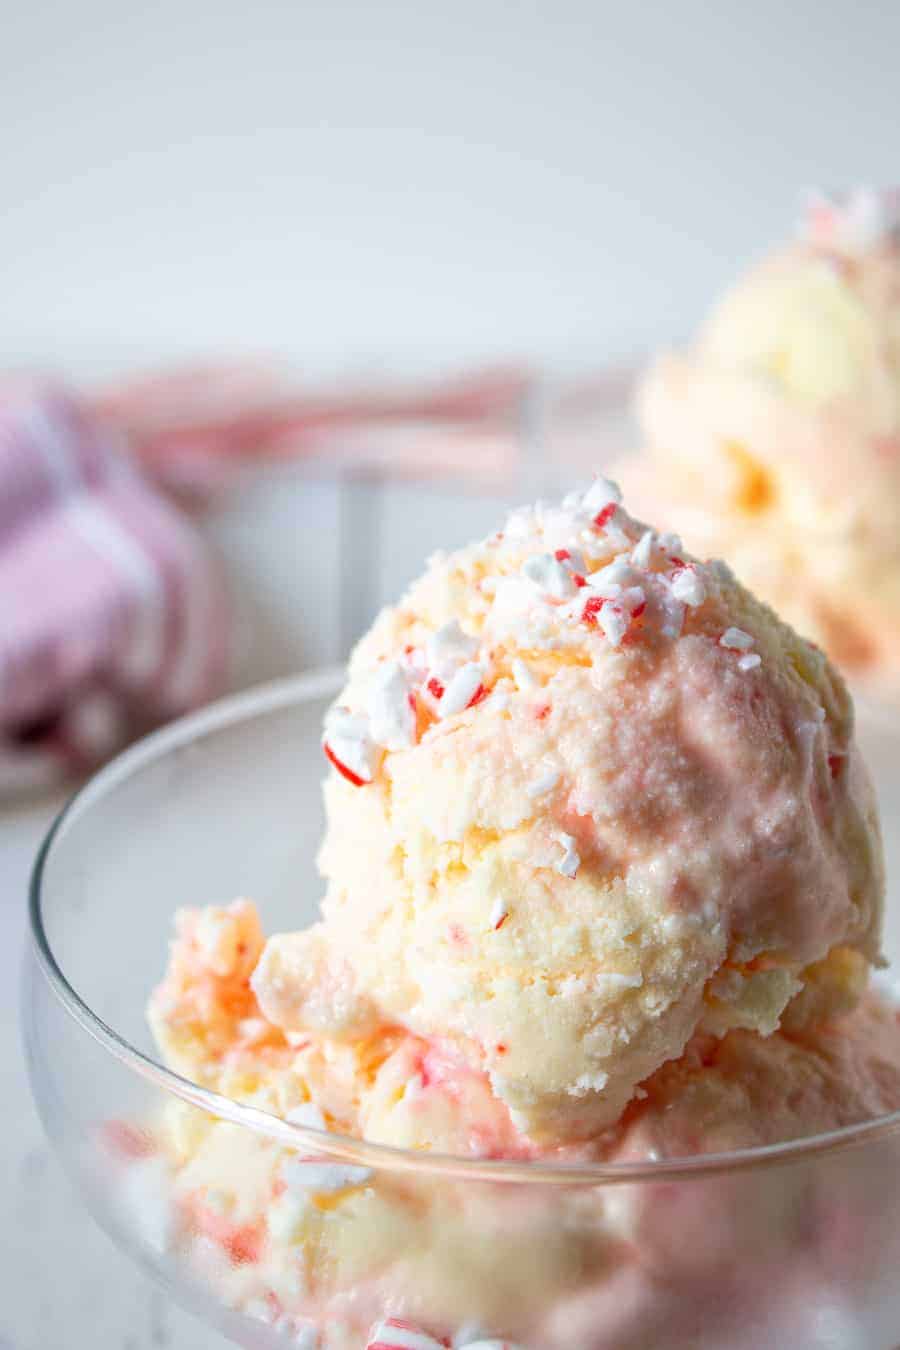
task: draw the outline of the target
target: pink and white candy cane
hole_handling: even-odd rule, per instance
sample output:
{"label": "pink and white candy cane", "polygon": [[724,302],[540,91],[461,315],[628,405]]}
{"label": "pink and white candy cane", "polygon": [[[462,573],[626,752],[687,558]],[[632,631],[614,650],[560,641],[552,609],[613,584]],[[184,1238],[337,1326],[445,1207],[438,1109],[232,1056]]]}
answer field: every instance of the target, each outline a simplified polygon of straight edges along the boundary
{"label": "pink and white candy cane", "polygon": [[389,1318],[375,1326],[367,1343],[366,1350],[449,1350],[450,1344],[449,1340],[432,1336],[405,1319]]}

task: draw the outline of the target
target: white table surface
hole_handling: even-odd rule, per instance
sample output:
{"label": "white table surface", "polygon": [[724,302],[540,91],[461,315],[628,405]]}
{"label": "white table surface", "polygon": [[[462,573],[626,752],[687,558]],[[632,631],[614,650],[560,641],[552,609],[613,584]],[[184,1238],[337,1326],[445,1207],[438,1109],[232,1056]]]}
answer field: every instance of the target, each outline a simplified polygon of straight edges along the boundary
{"label": "white table surface", "polygon": [[64,798],[57,793],[23,805],[0,807],[0,1142],[3,1154],[0,1176],[0,1350],[216,1350],[227,1350],[227,1342],[172,1305],[115,1247],[91,1219],[49,1148],[30,1097],[19,1030],[19,989],[27,926],[27,883],[31,863],[42,835]]}

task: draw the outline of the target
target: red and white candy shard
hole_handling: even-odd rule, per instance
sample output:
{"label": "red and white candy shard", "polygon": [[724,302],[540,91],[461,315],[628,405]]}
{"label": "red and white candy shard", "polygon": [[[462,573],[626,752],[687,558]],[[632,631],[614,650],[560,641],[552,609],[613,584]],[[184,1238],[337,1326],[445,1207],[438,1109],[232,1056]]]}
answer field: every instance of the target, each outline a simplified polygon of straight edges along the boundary
{"label": "red and white candy shard", "polygon": [[323,743],[326,754],[341,774],[357,786],[373,781],[380,753],[370,732],[369,719],[363,714],[355,713],[344,707],[334,707],[326,714]]}
{"label": "red and white candy shard", "polygon": [[579,868],[581,859],[576,846],[576,842],[573,836],[563,831],[555,831],[554,838],[563,850],[563,856],[555,865],[556,871],[569,878],[574,878]]}
{"label": "red and white candy shard", "polygon": [[546,553],[531,556],[523,564],[521,570],[523,576],[532,583],[541,593],[558,600],[570,599],[578,590],[570,569],[553,555]]}
{"label": "red and white candy shard", "polygon": [[672,579],[672,594],[679,601],[690,607],[698,607],[705,601],[707,593],[706,586],[697,569],[692,566],[686,566],[677,570]]}
{"label": "red and white candy shard", "polygon": [[438,706],[438,714],[441,719],[454,715],[463,711],[473,703],[482,689],[485,675],[485,667],[478,662],[468,662],[455,673],[447,684]]}
{"label": "red and white candy shard", "polygon": [[448,1350],[450,1343],[444,1339],[438,1339],[419,1329],[411,1323],[401,1319],[390,1318],[375,1326],[366,1345],[366,1350]]}
{"label": "red and white candy shard", "polygon": [[408,748],[415,743],[416,731],[416,718],[414,706],[410,698],[411,680],[399,661],[388,661],[377,669],[370,683],[367,701],[367,707],[371,737],[377,744],[388,750],[400,750]]}
{"label": "red and white candy shard", "polygon": [[445,624],[430,636],[426,646],[427,663],[430,674],[442,681],[449,679],[459,667],[473,660],[479,649],[478,639],[465,633],[458,622],[454,620]]}
{"label": "red and white candy shard", "polygon": [[644,570],[649,569],[653,560],[655,545],[655,536],[654,531],[647,529],[631,552],[631,561],[634,566]]}
{"label": "red and white candy shard", "polygon": [[598,513],[610,505],[617,506],[622,502],[622,494],[617,484],[602,477],[597,477],[581,498],[580,504],[588,513]]}
{"label": "red and white candy shard", "polygon": [[610,563],[587,576],[586,580],[592,592],[603,598],[612,599],[619,597],[625,588],[636,587],[640,579],[640,574],[626,557],[618,557]]}
{"label": "red and white candy shard", "polygon": [[728,627],[719,640],[719,646],[727,649],[739,651],[748,651],[754,644],[754,637],[737,627]]}

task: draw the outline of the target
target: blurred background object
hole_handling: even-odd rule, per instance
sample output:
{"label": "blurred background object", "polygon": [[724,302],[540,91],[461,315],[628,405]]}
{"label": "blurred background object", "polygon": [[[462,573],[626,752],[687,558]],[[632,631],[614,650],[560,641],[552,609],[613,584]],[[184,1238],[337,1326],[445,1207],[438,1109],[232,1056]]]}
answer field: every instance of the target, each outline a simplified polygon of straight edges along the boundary
{"label": "blurred background object", "polygon": [[[61,8],[40,0],[5,13],[0,66],[2,315],[0,369],[55,377],[82,397],[104,396],[148,372],[240,364],[259,354],[287,363],[289,388],[320,397],[341,389],[432,391],[456,372],[497,368],[542,372],[541,393],[524,393],[489,426],[465,428],[461,455],[452,418],[443,420],[441,460],[482,466],[515,440],[518,470],[505,479],[386,477],[385,459],[416,458],[434,442],[434,418],[385,421],[329,438],[328,450],[238,473],[218,492],[198,454],[186,481],[165,483],[193,501],[192,529],[224,563],[234,591],[237,683],[338,658],[377,604],[419,570],[424,553],[484,533],[507,499],[551,491],[572,470],[545,453],[560,425],[585,465],[630,443],[627,404],[633,357],[681,339],[743,264],[784,233],[806,186],[896,182],[898,9],[826,2],[617,7],[574,0],[533,9],[463,2],[452,7],[203,3],[127,9],[102,0]],[[49,1157],[24,1089],[13,1012],[27,865],[59,795],[0,809],[0,947],[6,954],[0,1054],[6,1186],[0,1340],[4,1350],[68,1350],[83,1343],[118,1350],[211,1350],[222,1343],[172,1307],[130,1270],[83,1214]]]}

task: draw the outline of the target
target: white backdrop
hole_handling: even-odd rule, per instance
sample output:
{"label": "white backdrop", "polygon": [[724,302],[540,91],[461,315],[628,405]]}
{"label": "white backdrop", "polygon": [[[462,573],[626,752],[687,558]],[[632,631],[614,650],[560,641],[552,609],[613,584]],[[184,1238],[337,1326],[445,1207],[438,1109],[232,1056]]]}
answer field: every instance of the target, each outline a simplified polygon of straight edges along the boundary
{"label": "white backdrop", "polygon": [[900,6],[849,0],[733,0],[622,4],[569,0],[534,5],[458,0],[454,4],[288,0],[160,0],[141,6],[103,0],[4,2],[0,48],[0,363],[51,362],[85,373],[183,353],[266,348],[290,354],[316,370],[376,359],[419,364],[515,351],[563,360],[621,353],[687,330],[707,298],[740,261],[789,228],[803,186],[900,179],[896,58],[900,45]]}

